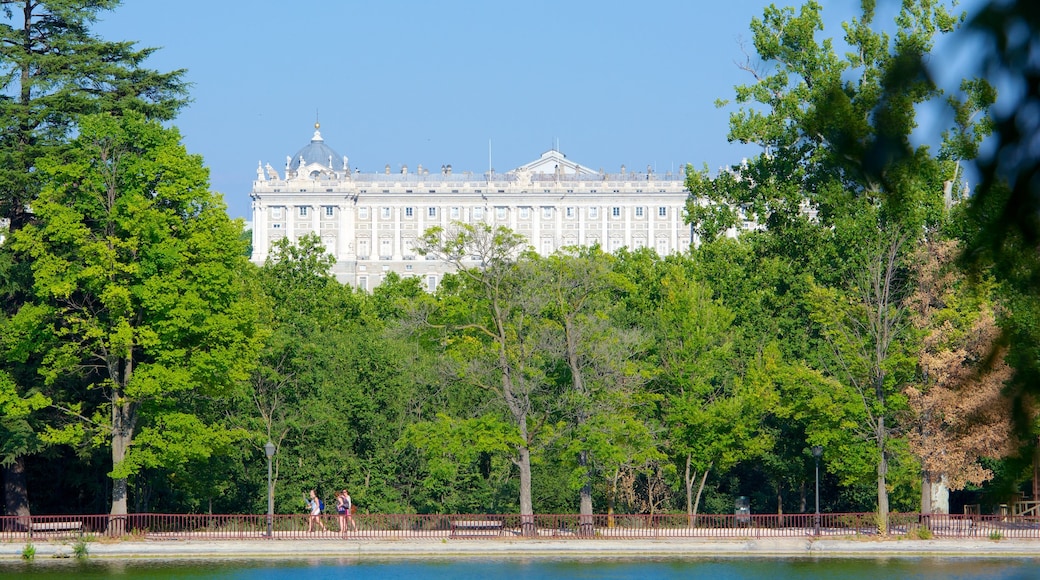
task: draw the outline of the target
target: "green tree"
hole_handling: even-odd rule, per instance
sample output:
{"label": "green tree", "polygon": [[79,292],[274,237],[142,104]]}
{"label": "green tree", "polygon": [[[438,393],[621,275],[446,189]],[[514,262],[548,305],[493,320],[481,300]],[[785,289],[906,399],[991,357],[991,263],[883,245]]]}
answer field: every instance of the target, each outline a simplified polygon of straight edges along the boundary
{"label": "green tree", "polygon": [[[569,456],[575,458],[573,483],[579,492],[579,509],[586,531],[592,523],[593,507],[592,488],[604,472],[615,479],[630,455],[624,451],[629,445],[621,439],[641,431],[640,440],[653,440],[652,432],[633,411],[647,375],[641,363],[646,341],[639,329],[620,323],[612,298],[620,287],[631,285],[625,278],[612,272],[612,259],[597,248],[561,250],[543,260],[531,259],[527,286],[537,302],[545,305],[542,314],[545,324],[547,356],[559,361],[562,375],[558,414],[570,435]],[[644,454],[657,447],[653,444]]]}
{"label": "green tree", "polygon": [[[37,173],[37,160],[73,136],[78,115],[104,111],[117,112],[135,110],[157,119],[170,120],[187,101],[183,71],[161,73],[141,66],[154,49],[136,49],[132,43],[106,41],[93,36],[89,29],[100,13],[117,8],[119,0],[79,1],[57,0],[0,0],[0,96],[0,220],[10,232],[16,231],[32,220],[31,207],[42,184]],[[32,282],[28,264],[14,257],[9,244],[0,244],[0,316],[12,316],[29,298]],[[16,455],[4,464],[6,504],[21,506],[18,513],[27,514],[28,490],[17,483],[25,469],[22,455]],[[7,369],[25,394],[38,387],[35,382],[38,357],[0,359],[0,367]]]}
{"label": "green tree", "polygon": [[[692,194],[724,207],[738,208],[745,218],[766,226],[776,252],[832,294],[815,296],[815,318],[832,344],[831,370],[862,394],[869,435],[876,445],[878,507],[882,531],[887,531],[889,438],[900,402],[900,386],[908,379],[906,359],[915,335],[904,331],[905,301],[910,285],[904,274],[907,253],[919,241],[925,226],[941,220],[943,213],[943,182],[955,163],[934,158],[925,147],[910,146],[917,108],[941,93],[915,63],[932,49],[935,36],[952,31],[963,18],[951,14],[945,5],[927,0],[907,0],[896,15],[894,35],[874,28],[874,2],[863,2],[861,15],[843,24],[845,42],[850,48],[842,58],[835,52],[831,39],[817,40],[823,26],[820,3],[809,1],[798,10],[770,7],[751,24],[755,51],[761,60],[743,65],[755,82],[736,88],[737,111],[731,115],[730,139],[760,145],[764,153],[733,169],[732,176],[715,180],[693,173],[688,180]],[[806,255],[822,252],[827,260],[820,261],[797,256]]]}
{"label": "green tree", "polygon": [[208,178],[200,157],[186,153],[177,132],[132,112],[123,116],[99,115],[83,118],[77,138],[68,147],[40,159],[38,172],[45,185],[33,207],[36,222],[14,233],[14,248],[32,261],[36,299],[51,309],[53,331],[63,342],[44,356],[45,377],[52,384],[63,376],[82,372],[99,398],[86,402],[58,392],[53,398],[77,421],[50,435],[55,440],[72,443],[86,440],[111,447],[112,515],[127,514],[128,479],[144,467],[175,467],[195,457],[206,457],[234,436],[227,428],[188,412],[192,397],[226,395],[246,376],[259,347],[255,311],[246,299],[240,272],[247,265],[238,240],[241,226],[230,220],[219,197],[208,190]]}
{"label": "green tree", "polygon": [[[529,296],[523,290],[523,280],[518,275],[517,261],[528,248],[525,237],[504,227],[493,228],[486,224],[469,224],[455,223],[452,230],[431,227],[420,240],[418,250],[425,255],[433,255],[457,267],[468,300],[445,312],[444,324],[453,334],[452,348],[466,368],[461,380],[480,386],[489,393],[496,404],[502,405],[511,424],[519,433],[512,460],[519,471],[519,504],[524,523],[534,523],[531,484],[531,450],[536,438],[538,427],[544,422],[544,411],[537,407],[539,396],[545,389],[544,363],[538,356],[544,351],[539,343],[540,331],[535,313],[541,309],[540,305],[528,303]],[[533,531],[533,526],[524,525],[525,531]]]}
{"label": "green tree", "polygon": [[9,98],[0,99],[0,118],[3,125],[0,141],[0,217],[9,219],[11,230],[20,229],[30,218],[27,209],[38,193],[39,182],[31,177],[38,159],[68,138],[76,125],[78,116],[91,113],[137,111],[149,118],[170,120],[186,102],[184,70],[162,73],[141,66],[156,49],[137,49],[132,42],[103,40],[91,34],[89,29],[100,13],[116,9],[121,0],[70,1],[66,0],[1,0],[0,11],[7,22],[0,23],[0,67],[3,91]]}

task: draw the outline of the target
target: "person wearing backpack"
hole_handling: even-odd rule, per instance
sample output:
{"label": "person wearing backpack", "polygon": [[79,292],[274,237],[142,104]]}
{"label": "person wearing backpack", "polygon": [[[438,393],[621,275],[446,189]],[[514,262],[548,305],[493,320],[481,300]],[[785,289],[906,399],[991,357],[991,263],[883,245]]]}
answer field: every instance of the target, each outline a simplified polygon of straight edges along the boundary
{"label": "person wearing backpack", "polygon": [[315,489],[310,490],[310,495],[309,499],[305,498],[306,504],[310,514],[308,526],[308,532],[313,532],[315,524],[316,523],[320,526],[322,531],[328,531],[321,519],[321,514],[324,507],[322,502],[318,497]]}
{"label": "person wearing backpack", "polygon": [[346,529],[346,519],[348,511],[346,501],[344,498],[344,492],[341,491],[336,493],[336,509],[338,516],[339,529],[341,533],[345,533]]}
{"label": "person wearing backpack", "polygon": [[[349,522],[352,527],[353,531],[357,532],[357,526],[352,517],[353,508],[352,504],[352,500],[347,490],[348,489],[343,489],[340,495],[345,511],[345,520]],[[344,531],[345,526],[341,523],[341,531]]]}

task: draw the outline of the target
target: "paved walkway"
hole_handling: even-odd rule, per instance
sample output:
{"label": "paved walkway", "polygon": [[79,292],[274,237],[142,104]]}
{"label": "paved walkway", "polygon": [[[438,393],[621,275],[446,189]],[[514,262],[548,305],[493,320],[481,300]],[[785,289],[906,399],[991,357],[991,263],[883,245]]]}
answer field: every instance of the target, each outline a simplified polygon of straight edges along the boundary
{"label": "paved walkway", "polygon": [[[1040,542],[1033,540],[1002,540],[998,541],[955,539],[925,540],[857,540],[786,538],[764,539],[684,539],[648,540],[551,540],[545,539],[409,540],[183,540],[88,542],[87,546],[89,558],[162,558],[344,558],[474,557],[543,556],[605,557],[685,557],[692,558],[749,556],[754,557],[796,556],[843,557],[909,556],[980,557],[1040,557]],[[73,557],[74,542],[35,542],[36,559]],[[0,543],[0,559],[20,559],[24,546],[21,542]]]}

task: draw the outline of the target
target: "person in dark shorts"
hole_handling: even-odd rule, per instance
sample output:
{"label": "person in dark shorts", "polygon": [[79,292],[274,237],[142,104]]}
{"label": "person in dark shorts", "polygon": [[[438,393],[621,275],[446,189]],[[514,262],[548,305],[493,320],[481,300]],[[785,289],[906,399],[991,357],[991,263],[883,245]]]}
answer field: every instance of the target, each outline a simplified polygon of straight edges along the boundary
{"label": "person in dark shorts", "polygon": [[344,492],[341,491],[336,493],[336,505],[335,505],[338,516],[339,529],[341,533],[346,533],[346,522],[348,510]]}
{"label": "person in dark shorts", "polygon": [[[345,520],[349,522],[354,532],[357,532],[357,527],[356,522],[353,520],[352,515],[353,509],[352,500],[347,490],[343,489],[340,495],[345,509]],[[341,523],[341,531],[345,531],[345,526]]]}

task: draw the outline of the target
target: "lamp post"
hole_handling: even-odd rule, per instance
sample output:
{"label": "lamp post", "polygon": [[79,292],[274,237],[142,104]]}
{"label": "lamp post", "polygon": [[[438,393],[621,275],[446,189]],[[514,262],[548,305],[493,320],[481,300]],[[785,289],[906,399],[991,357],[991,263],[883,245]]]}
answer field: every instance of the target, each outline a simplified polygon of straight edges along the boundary
{"label": "lamp post", "polygon": [[812,454],[815,460],[815,516],[814,521],[815,535],[819,536],[820,530],[820,512],[819,489],[819,463],[823,450],[822,446],[817,445],[812,447]]}
{"label": "lamp post", "polygon": [[272,471],[272,459],[275,453],[276,449],[275,445],[270,441],[265,444],[264,448],[268,462],[268,500],[267,523],[267,536],[271,539],[273,532],[273,494]]}

